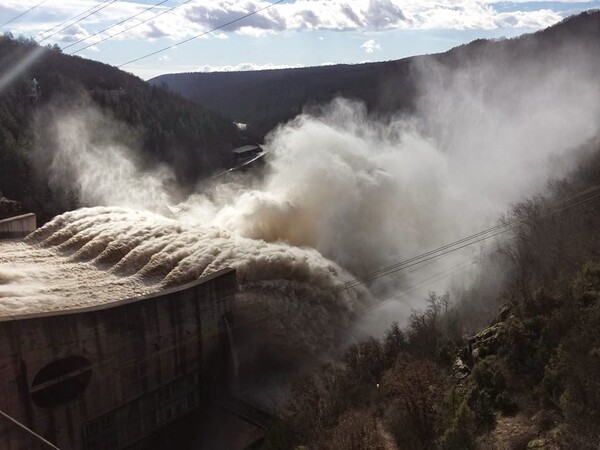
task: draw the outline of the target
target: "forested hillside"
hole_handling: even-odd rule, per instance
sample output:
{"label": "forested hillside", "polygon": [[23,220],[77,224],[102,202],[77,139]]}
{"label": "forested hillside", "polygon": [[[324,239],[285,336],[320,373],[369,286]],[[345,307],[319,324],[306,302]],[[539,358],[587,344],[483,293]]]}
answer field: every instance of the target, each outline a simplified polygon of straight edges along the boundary
{"label": "forested hillside", "polygon": [[273,128],[276,124],[287,120],[302,111],[303,107],[325,103],[337,96],[364,101],[370,112],[389,113],[412,109],[419,89],[419,77],[414,67],[431,62],[440,62],[449,67],[459,67],[485,58],[502,69],[525,59],[534,59],[551,63],[558,64],[561,56],[554,53],[556,45],[571,42],[580,46],[595,45],[599,50],[600,28],[600,11],[583,13],[570,18],[557,25],[536,33],[517,38],[497,41],[479,40],[438,55],[412,57],[394,61],[353,65],[344,65],[244,72],[164,74],[148,81],[152,84],[165,87],[199,103],[220,112],[238,122],[246,123],[257,135],[262,136]]}
{"label": "forested hillside", "polygon": [[[5,196],[22,202],[25,210],[36,211],[43,221],[67,208],[75,206],[77,198],[65,203],[64,199],[58,200],[49,188],[45,174],[36,169],[32,155],[46,144],[43,129],[52,118],[85,105],[95,107],[124,128],[118,139],[125,145],[134,146],[147,168],[159,163],[166,164],[173,169],[179,182],[185,185],[193,183],[203,176],[229,164],[230,150],[241,142],[239,131],[229,120],[179,96],[150,85],[137,77],[105,64],[62,54],[58,48],[44,48],[29,40],[0,35],[0,167],[0,190]],[[34,62],[19,71],[14,70],[30,56]],[[38,83],[39,99],[32,95],[34,77]]]}
{"label": "forested hillside", "polygon": [[336,96],[364,100],[371,110],[376,106],[389,110],[394,110],[409,105],[414,96],[414,87],[408,81],[410,77],[410,61],[407,59],[393,62],[353,65],[336,65],[332,66],[258,71],[213,73],[187,73],[162,75],[148,81],[152,84],[165,87],[190,99],[219,111],[239,122],[248,124],[251,129],[261,135],[269,131],[278,123],[289,119],[300,113],[307,103],[315,105],[327,103]]}
{"label": "forested hillside", "polygon": [[[404,330],[396,325],[389,329],[383,339],[370,339],[351,347],[341,358],[298,380],[283,418],[273,425],[262,449],[296,448],[357,449],[438,449],[449,450],[494,449],[596,450],[600,441],[600,260],[600,206],[598,195],[600,183],[600,142],[590,143],[591,153],[569,177],[551,184],[546,195],[532,198],[515,206],[507,220],[517,220],[519,224],[499,248],[473,288],[454,297],[430,293],[426,309],[413,312]],[[497,318],[487,327],[475,333],[470,332],[483,304],[496,311]],[[548,215],[548,207],[591,188],[587,196],[565,203]],[[495,278],[505,272],[500,289],[490,292],[485,279]]]}

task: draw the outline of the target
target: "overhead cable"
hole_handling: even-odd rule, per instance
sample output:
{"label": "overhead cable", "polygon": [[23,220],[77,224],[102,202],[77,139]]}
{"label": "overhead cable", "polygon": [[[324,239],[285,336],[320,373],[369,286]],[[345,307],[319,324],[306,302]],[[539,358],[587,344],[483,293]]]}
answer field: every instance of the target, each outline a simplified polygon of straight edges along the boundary
{"label": "overhead cable", "polygon": [[150,57],[191,41],[238,22],[264,11],[284,1],[285,0],[278,0],[262,8],[253,11],[209,30],[199,34],[183,40],[171,45],[126,62],[115,67],[119,68]]}
{"label": "overhead cable", "polygon": [[25,431],[32,436],[38,440],[46,446],[55,450],[61,450],[50,442],[32,430],[28,427],[1,410],[0,411],[0,415],[1,415],[14,424]]}
{"label": "overhead cable", "polygon": [[[521,219],[515,218],[466,237],[416,256],[410,258],[397,263],[377,270],[356,278],[344,284],[338,287],[343,288],[353,287],[378,278],[432,259],[458,250],[514,229],[515,225],[522,223]],[[548,214],[552,214],[561,210],[553,211],[553,208],[569,203],[577,199],[589,194],[600,190],[600,185],[596,185],[559,201],[553,202],[541,211],[542,217]],[[567,207],[576,206],[574,204]]]}
{"label": "overhead cable", "polygon": [[63,26],[63,25],[84,15],[90,11],[111,0],[105,0],[99,4],[97,4],[78,14],[46,30],[39,32],[35,37],[34,35],[34,39],[36,39],[45,34],[53,31]]}
{"label": "overhead cable", "polygon": [[[526,222],[520,219],[514,219],[504,223],[437,248],[422,254],[383,268],[329,289],[326,293],[330,294],[349,289],[356,286],[423,263],[437,259],[458,250],[489,239],[517,228]],[[550,204],[541,210],[536,220],[544,218],[570,208],[584,204],[600,197],[600,185],[596,185]],[[267,313],[263,315],[257,315],[241,324],[237,324],[234,328],[243,327],[263,321],[270,317],[275,313]],[[434,275],[429,278],[441,276],[441,278],[435,278],[429,284],[451,275],[456,272],[447,273],[445,271]],[[389,299],[399,296],[405,295],[415,289],[414,285],[393,295]],[[457,266],[462,266],[455,271],[457,272],[471,266],[466,264],[472,260],[468,260],[446,270],[456,269]],[[322,297],[323,294],[316,294],[305,299],[303,303],[310,303]],[[382,305],[379,303],[371,308],[366,308],[358,314],[366,313],[370,309]],[[593,193],[595,194],[586,198],[585,196]],[[426,279],[418,283],[430,280]]]}
{"label": "overhead cable", "polygon": [[69,48],[89,39],[107,31],[115,27],[135,18],[146,12],[151,10],[165,3],[170,0],[161,0],[160,2],[149,7],[129,17],[118,22],[90,35],[85,37],[62,48],[62,50]]}
{"label": "overhead cable", "polygon": [[157,18],[174,10],[175,9],[193,1],[194,0],[186,0],[174,6],[155,15],[129,27],[122,30],[118,32],[103,38],[96,42],[92,43],[70,53],[70,55],[76,54],[93,46],[95,46],[105,41],[113,38],[130,30],[153,20]]}
{"label": "overhead cable", "polygon": [[119,0],[109,0],[108,2],[104,2],[104,4],[100,4],[101,6],[88,13],[78,19],[74,22],[55,31],[49,35],[41,39],[38,43],[40,43],[69,28],[79,23],[89,17],[95,14],[109,6],[118,1]]}

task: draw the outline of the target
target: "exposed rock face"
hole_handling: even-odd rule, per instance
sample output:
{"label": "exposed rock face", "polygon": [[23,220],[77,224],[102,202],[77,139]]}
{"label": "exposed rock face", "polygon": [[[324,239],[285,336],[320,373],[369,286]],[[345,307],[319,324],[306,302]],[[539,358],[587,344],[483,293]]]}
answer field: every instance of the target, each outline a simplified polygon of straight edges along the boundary
{"label": "exposed rock face", "polygon": [[480,358],[488,355],[496,353],[500,346],[500,340],[505,328],[505,322],[499,322],[483,330],[468,339],[468,346],[473,363]]}
{"label": "exposed rock face", "polygon": [[459,380],[466,378],[470,372],[470,368],[465,363],[460,355],[455,358],[452,369],[453,374],[456,379]]}
{"label": "exposed rock face", "polygon": [[559,450],[563,447],[558,442],[556,436],[560,431],[560,427],[557,427],[561,419],[556,411],[543,410],[532,416],[523,413],[519,413],[513,416],[502,416],[498,417],[495,429],[488,434],[480,439],[480,448],[492,448],[496,450],[511,450],[517,448],[525,450]]}
{"label": "exposed rock face", "polygon": [[474,335],[468,338],[468,342],[467,346],[461,349],[456,356],[452,368],[453,375],[457,380],[461,380],[467,377],[475,363],[480,359],[486,356],[496,353],[500,347],[502,337],[505,331],[506,325],[512,314],[510,305],[504,305],[501,309],[500,315],[493,324]]}

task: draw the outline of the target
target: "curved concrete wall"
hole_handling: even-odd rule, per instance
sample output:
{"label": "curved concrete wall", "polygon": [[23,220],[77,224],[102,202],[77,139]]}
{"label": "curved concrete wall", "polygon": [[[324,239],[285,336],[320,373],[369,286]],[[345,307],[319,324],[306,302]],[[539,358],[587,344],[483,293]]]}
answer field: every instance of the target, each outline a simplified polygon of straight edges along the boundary
{"label": "curved concrete wall", "polygon": [[[227,339],[222,318],[230,314],[236,287],[235,270],[225,270],[189,284],[153,295],[124,300],[106,305],[62,312],[0,318],[0,404],[4,411],[62,449],[119,449],[138,443],[166,424],[200,406],[226,380]],[[7,450],[32,448],[32,438],[9,422],[0,418],[0,447]]]}
{"label": "curved concrete wall", "polygon": [[36,230],[36,215],[32,213],[21,215],[0,220],[0,239],[13,238],[21,238]]}

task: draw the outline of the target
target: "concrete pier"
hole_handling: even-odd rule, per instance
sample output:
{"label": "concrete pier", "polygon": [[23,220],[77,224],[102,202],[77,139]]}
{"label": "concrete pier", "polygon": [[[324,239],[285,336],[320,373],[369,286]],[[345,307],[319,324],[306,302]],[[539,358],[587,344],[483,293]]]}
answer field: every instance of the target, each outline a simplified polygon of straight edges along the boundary
{"label": "concrete pier", "polygon": [[37,229],[36,219],[36,215],[32,213],[29,213],[0,220],[0,239],[4,239],[21,238],[26,236]]}
{"label": "concrete pier", "polygon": [[[182,286],[147,296],[122,300],[89,308],[0,318],[0,403],[2,410],[61,449],[119,449],[141,445],[162,428],[208,403],[213,395],[226,387],[229,360],[227,337],[223,318],[231,313],[231,307],[237,287],[235,271],[227,269]],[[9,450],[37,448],[35,439],[9,421],[0,419],[0,442],[3,449]]]}

